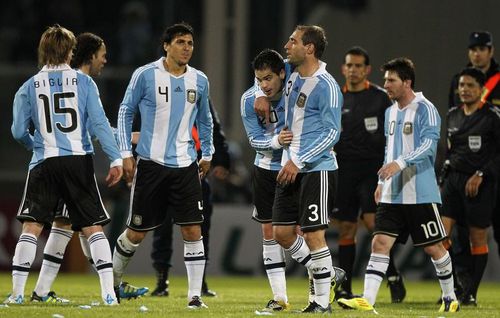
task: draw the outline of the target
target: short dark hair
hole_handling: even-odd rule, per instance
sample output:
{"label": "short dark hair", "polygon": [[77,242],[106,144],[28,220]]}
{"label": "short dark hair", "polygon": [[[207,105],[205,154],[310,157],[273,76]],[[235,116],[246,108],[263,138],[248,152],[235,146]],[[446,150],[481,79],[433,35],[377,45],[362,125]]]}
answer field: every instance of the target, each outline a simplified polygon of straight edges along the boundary
{"label": "short dark hair", "polygon": [[194,38],[194,31],[192,27],[187,23],[183,22],[181,22],[168,27],[164,32],[161,39],[163,43],[161,44],[166,43],[170,44],[173,39],[177,36],[181,36],[187,34],[191,34]]}
{"label": "short dark hair", "polygon": [[315,52],[314,54],[316,58],[320,59],[328,43],[327,41],[326,34],[323,28],[319,26],[313,25],[298,25],[295,29],[303,32],[302,39],[303,44],[305,45],[309,44],[313,44],[315,48]]}
{"label": "short dark hair", "polygon": [[282,57],[277,51],[270,49],[265,49],[256,56],[252,62],[252,66],[253,70],[262,70],[268,68],[274,73],[279,75],[280,71],[284,69],[285,65]]}
{"label": "short dark hair", "polygon": [[363,56],[364,58],[364,63],[366,66],[370,65],[370,59],[367,51],[363,48],[359,46],[355,46],[353,47],[352,47],[345,53],[344,57],[344,61],[345,63],[345,58],[349,55]]}
{"label": "short dark hair", "polygon": [[82,66],[90,63],[94,54],[99,50],[104,43],[104,40],[100,37],[92,33],[86,32],[77,36],[77,42],[73,57],[71,63],[71,67],[78,68]]}
{"label": "short dark hair", "polygon": [[388,71],[396,72],[399,77],[402,81],[411,80],[411,87],[413,90],[415,83],[415,67],[413,62],[408,58],[404,57],[400,57],[391,60],[387,62],[381,66],[381,71],[385,72]]}
{"label": "short dark hair", "polygon": [[470,67],[463,69],[459,74],[459,78],[463,76],[468,76],[472,77],[479,83],[480,87],[483,87],[486,81],[486,75],[480,70],[476,68]]}

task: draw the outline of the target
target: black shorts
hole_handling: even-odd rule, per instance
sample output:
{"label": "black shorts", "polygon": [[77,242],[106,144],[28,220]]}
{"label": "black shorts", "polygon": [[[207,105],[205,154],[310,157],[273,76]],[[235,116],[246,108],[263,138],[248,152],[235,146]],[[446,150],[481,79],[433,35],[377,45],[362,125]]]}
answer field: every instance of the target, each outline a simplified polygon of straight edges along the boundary
{"label": "black shorts", "polygon": [[298,174],[294,183],[286,186],[277,185],[273,209],[273,225],[290,225],[299,224],[304,232],[327,228],[329,220],[328,213],[333,207],[336,194],[337,182],[337,170],[333,171],[317,171]]}
{"label": "black shorts", "polygon": [[368,161],[346,162],[348,161],[339,162],[338,184],[341,185],[338,189],[336,203],[331,217],[338,220],[343,221],[357,222],[359,212],[361,211],[361,218],[364,213],[375,213],[377,207],[373,196],[377,186],[378,177],[377,173],[382,164],[379,160],[375,161]]}
{"label": "black shorts", "polygon": [[471,226],[485,229],[491,225],[492,214],[495,206],[497,193],[497,185],[495,181],[485,177],[479,188],[477,196],[473,197],[469,197],[465,195],[465,186],[471,175],[456,171],[450,171],[443,185],[442,195],[443,205],[441,213],[442,215],[453,219],[463,226]]}
{"label": "black shorts", "polygon": [[110,220],[101,199],[94,173],[93,160],[91,154],[82,156],[65,156],[48,158],[33,168],[28,174],[23,197],[17,217],[21,221],[27,220],[50,225],[56,216],[55,212],[60,206],[62,200],[66,203],[73,230],[78,232],[84,227],[107,224]]}
{"label": "black shorts", "polygon": [[252,188],[254,208],[252,218],[258,222],[263,223],[270,223],[272,220],[272,212],[276,186],[276,182],[278,171],[269,170],[254,166],[252,174]]}
{"label": "black shorts", "polygon": [[381,203],[377,209],[375,217],[375,227],[373,235],[382,234],[398,238],[398,241],[405,241],[409,232],[415,246],[425,246],[434,244],[445,239],[447,235],[443,225],[439,214],[438,205],[434,203],[416,204],[389,204]]}
{"label": "black shorts", "polygon": [[157,163],[139,158],[137,162],[137,167],[132,186],[131,193],[131,201],[129,215],[127,222],[127,226],[136,231],[148,231],[160,226],[164,222],[168,209],[175,223],[180,225],[199,224],[203,223],[203,209],[202,190],[198,170],[198,165],[196,161],[192,163],[189,167],[181,168],[170,168]]}

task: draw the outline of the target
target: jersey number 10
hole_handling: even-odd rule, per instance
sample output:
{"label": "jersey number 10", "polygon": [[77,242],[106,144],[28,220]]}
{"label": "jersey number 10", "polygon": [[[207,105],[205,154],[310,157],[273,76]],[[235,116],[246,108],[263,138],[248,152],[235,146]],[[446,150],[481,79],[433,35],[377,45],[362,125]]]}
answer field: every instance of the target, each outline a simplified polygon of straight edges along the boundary
{"label": "jersey number 10", "polygon": [[[63,126],[60,122],[54,123],[57,129],[64,133],[68,133],[76,130],[77,126],[77,113],[75,109],[69,108],[61,108],[61,99],[70,98],[75,98],[75,92],[64,92],[60,93],[54,93],[53,96],[54,114],[70,114],[69,126]],[[50,106],[51,104],[48,96],[44,94],[39,94],[38,96],[42,101],[43,103],[45,119],[47,131],[48,133],[52,133],[53,131],[52,127],[51,112]]]}

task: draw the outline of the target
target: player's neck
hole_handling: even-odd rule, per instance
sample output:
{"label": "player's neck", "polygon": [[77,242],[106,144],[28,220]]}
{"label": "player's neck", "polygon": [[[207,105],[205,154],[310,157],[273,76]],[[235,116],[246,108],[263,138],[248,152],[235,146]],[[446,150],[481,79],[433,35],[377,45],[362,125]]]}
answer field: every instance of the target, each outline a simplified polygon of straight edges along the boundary
{"label": "player's neck", "polygon": [[479,109],[481,102],[480,100],[477,101],[471,104],[464,104],[463,110],[465,115],[468,116],[472,114],[478,109]]}
{"label": "player's neck", "polygon": [[319,60],[315,58],[306,58],[303,63],[298,66],[297,70],[301,77],[310,77],[319,69],[320,65]]}
{"label": "player's neck", "polygon": [[90,64],[88,65],[81,65],[79,68],[81,72],[85,74],[90,76]]}
{"label": "player's neck", "polygon": [[180,65],[177,63],[172,59],[171,60],[168,56],[164,59],[163,63],[166,70],[171,74],[175,76],[179,76],[185,73],[187,68],[187,65],[183,64],[184,65]]}
{"label": "player's neck", "polygon": [[397,100],[399,109],[403,109],[404,108],[411,103],[416,96],[412,89],[408,91],[402,97]]}

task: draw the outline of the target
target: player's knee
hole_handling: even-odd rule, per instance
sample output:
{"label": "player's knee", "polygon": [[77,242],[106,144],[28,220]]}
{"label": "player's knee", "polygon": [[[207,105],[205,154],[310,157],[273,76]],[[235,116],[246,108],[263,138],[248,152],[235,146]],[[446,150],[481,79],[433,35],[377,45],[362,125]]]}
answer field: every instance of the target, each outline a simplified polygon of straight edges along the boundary
{"label": "player's knee", "polygon": [[372,243],[372,253],[374,253],[388,255],[392,246],[392,243],[388,240],[384,238],[377,235],[373,238]]}
{"label": "player's knee", "polygon": [[201,239],[201,227],[198,225],[190,225],[188,226],[181,226],[181,233],[184,240],[191,241],[195,241]]}
{"label": "player's knee", "polygon": [[24,223],[23,221],[22,232],[23,233],[27,233],[35,235],[38,238],[42,231],[44,226],[43,224],[35,222],[25,221]]}
{"label": "player's knee", "polygon": [[53,227],[60,228],[60,229],[71,230],[71,223],[69,219],[67,218],[56,218],[53,223]]}

